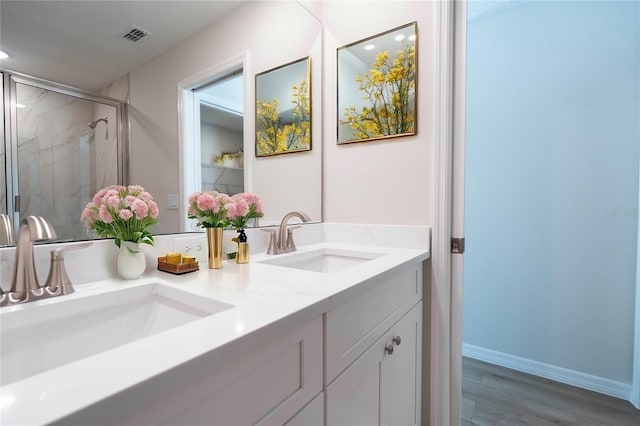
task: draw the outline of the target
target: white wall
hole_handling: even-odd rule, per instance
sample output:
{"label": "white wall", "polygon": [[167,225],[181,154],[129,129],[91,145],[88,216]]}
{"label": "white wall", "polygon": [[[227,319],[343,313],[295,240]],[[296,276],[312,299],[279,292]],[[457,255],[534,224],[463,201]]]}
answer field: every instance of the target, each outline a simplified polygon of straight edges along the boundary
{"label": "white wall", "polygon": [[[436,56],[435,17],[435,2],[402,2],[398,1],[354,2],[339,1],[322,3],[322,19],[325,26],[325,52],[324,129],[323,204],[323,220],[331,222],[374,223],[385,224],[413,224],[424,225],[432,223],[433,157],[435,113],[435,60]],[[336,61],[336,48],[386,31],[417,20],[418,34],[417,135],[385,140],[343,145],[336,145],[337,108]]]}
{"label": "white wall", "polygon": [[638,2],[529,2],[525,5],[469,22],[467,30],[466,254],[465,258],[464,343],[625,384],[631,383],[638,196],[639,113],[638,108],[640,53]]}
{"label": "white wall", "polygon": [[[313,56],[312,89],[316,94],[321,92],[321,38],[320,23],[296,2],[254,1],[242,6],[219,22],[214,23],[179,45],[130,73],[131,109],[131,137],[132,141],[131,182],[141,182],[157,201],[160,209],[159,224],[154,228],[153,233],[178,231],[181,220],[178,210],[167,210],[166,194],[178,194],[179,188],[177,83],[245,52],[249,53],[249,65],[244,74],[251,82],[255,74],[309,55]],[[314,114],[312,151],[265,158],[255,159],[252,135],[250,147],[245,146],[245,165],[251,168],[252,178],[246,185],[247,190],[257,193],[262,198],[265,209],[265,220],[280,220],[285,213],[292,210],[304,210],[315,220],[321,220],[321,128],[320,124],[321,97],[317,96],[311,101]],[[253,124],[255,112],[253,83],[246,94],[245,120]]]}

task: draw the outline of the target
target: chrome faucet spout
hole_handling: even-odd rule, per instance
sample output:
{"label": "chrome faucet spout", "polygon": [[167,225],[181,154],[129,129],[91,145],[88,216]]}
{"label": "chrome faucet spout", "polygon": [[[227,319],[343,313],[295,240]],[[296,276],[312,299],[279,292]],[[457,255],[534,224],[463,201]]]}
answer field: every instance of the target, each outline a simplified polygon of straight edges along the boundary
{"label": "chrome faucet spout", "polygon": [[277,248],[279,253],[283,253],[291,251],[295,251],[295,246],[293,243],[292,236],[287,237],[287,226],[288,222],[291,218],[295,217],[299,218],[303,222],[310,222],[311,218],[305,213],[300,211],[294,211],[286,214],[283,218],[280,225],[278,232]]}
{"label": "chrome faucet spout", "polygon": [[29,293],[40,288],[36,274],[33,253],[33,242],[38,241],[43,241],[57,238],[55,231],[51,225],[43,218],[39,216],[27,216],[21,222],[17,239],[15,266],[13,276],[11,292],[14,297],[18,299],[27,298]]}

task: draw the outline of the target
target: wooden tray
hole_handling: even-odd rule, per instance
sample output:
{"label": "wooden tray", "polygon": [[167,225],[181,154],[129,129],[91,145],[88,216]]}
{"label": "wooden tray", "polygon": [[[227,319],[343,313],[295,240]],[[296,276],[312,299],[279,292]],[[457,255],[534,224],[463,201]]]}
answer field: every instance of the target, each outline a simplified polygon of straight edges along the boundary
{"label": "wooden tray", "polygon": [[178,275],[196,271],[200,270],[198,262],[186,264],[184,263],[176,264],[171,264],[166,262],[166,256],[158,257],[158,270]]}

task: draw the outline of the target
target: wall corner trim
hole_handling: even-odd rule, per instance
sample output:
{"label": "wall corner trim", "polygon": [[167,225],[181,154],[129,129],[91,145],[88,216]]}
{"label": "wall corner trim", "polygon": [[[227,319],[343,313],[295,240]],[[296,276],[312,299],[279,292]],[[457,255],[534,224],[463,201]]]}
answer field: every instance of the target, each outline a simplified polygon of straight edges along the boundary
{"label": "wall corner trim", "polygon": [[463,356],[475,359],[526,373],[531,374],[581,388],[626,400],[630,400],[631,394],[631,384],[621,382],[565,368],[528,359],[468,344],[463,343]]}

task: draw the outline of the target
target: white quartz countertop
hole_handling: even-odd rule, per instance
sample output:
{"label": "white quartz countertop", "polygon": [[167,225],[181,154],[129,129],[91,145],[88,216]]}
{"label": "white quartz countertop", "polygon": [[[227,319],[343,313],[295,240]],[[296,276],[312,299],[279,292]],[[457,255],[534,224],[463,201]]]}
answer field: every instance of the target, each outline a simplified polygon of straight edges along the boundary
{"label": "white quartz countertop", "polygon": [[[194,294],[217,300],[233,306],[221,312],[45,372],[2,387],[0,398],[0,423],[8,425],[27,424],[31,425],[55,422],[73,413],[117,395],[126,395],[127,391],[152,379],[157,380],[164,373],[198,358],[207,357],[207,362],[223,363],[243,351],[250,350],[278,335],[288,326],[305,322],[360,294],[376,282],[393,274],[398,268],[423,261],[429,257],[429,250],[413,248],[400,248],[332,242],[322,242],[298,247],[298,253],[325,248],[380,253],[379,257],[336,273],[322,273],[260,263],[261,260],[275,257],[262,254],[252,254],[250,263],[241,265],[226,260],[220,270],[210,270],[202,262],[200,271],[179,276],[157,271],[147,272],[140,280],[128,281],[112,279],[84,284],[76,287],[76,292],[65,298],[81,298],[105,292],[152,283],[166,284]],[[38,309],[41,304],[57,303],[56,298],[2,309],[0,316],[16,310]]]}

